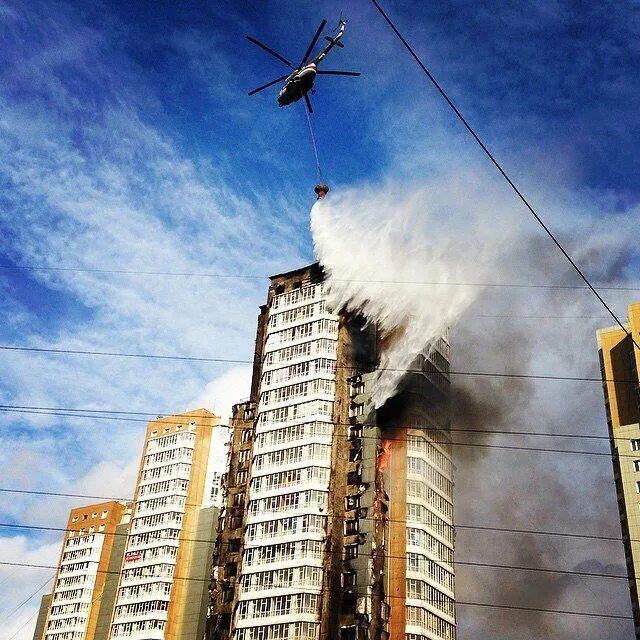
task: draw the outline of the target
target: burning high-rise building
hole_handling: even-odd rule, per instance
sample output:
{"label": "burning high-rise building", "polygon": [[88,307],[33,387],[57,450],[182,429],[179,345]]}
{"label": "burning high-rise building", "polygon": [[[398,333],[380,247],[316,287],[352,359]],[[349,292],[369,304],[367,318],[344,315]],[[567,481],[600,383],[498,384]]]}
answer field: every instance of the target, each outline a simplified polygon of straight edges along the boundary
{"label": "burning high-rise building", "polygon": [[640,577],[640,381],[638,373],[640,369],[640,352],[633,342],[640,343],[640,302],[629,306],[629,321],[626,325],[627,334],[620,326],[599,330],[597,336],[606,413],[613,459],[614,475],[628,575],[636,637],[640,640],[640,607],[638,585]]}
{"label": "burning high-rise building", "polygon": [[449,428],[449,345],[443,336],[428,356],[417,356],[392,398],[376,411],[373,401],[380,353],[398,336],[381,336],[375,325],[362,318],[328,309],[325,276],[318,263],[271,278],[267,301],[259,315],[251,397],[234,408],[225,501],[219,522],[206,640],[385,640],[455,639],[452,468]]}

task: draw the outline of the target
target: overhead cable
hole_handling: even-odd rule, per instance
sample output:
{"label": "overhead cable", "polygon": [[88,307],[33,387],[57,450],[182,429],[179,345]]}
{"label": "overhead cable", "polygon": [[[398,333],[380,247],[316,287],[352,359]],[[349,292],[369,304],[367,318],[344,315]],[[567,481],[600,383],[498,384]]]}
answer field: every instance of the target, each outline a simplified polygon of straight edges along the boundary
{"label": "overhead cable", "polygon": [[[493,603],[485,603],[474,601],[466,601],[455,599],[456,605],[517,611],[556,614],[620,620],[633,620],[632,616],[606,613],[599,613],[588,611],[579,611],[568,609],[551,609],[513,605],[505,605]],[[30,563],[17,563],[4,561],[0,561],[0,565],[47,569],[58,569],[53,565],[49,565]],[[210,584],[210,580],[206,579],[183,576],[173,576],[173,580],[179,580],[201,582]],[[120,571],[104,570],[97,569],[97,573],[120,575]],[[407,599],[403,596],[385,595],[387,599],[394,598]],[[424,602],[438,604],[438,600],[421,599]],[[371,585],[353,585],[357,587],[365,588]],[[332,590],[322,589],[323,593]]]}
{"label": "overhead cable", "polygon": [[[104,351],[65,349],[11,345],[0,345],[0,350],[9,351],[20,351],[38,353],[48,353],[70,355],[83,355],[168,360],[212,363],[235,364],[253,364],[253,360],[180,355],[148,354]],[[522,379],[577,382],[592,382],[596,383],[611,382],[618,384],[629,384],[636,385],[638,381],[632,380],[582,376],[575,376],[551,374],[534,374],[476,371],[450,370],[445,373],[449,376],[488,377],[511,379]],[[385,371],[407,373],[429,373],[420,368],[408,368],[376,367],[373,371]],[[354,372],[359,371],[358,367],[346,365],[336,365],[336,369],[342,369]],[[446,375],[439,371],[440,375]]]}
{"label": "overhead cable", "polygon": [[[264,275],[203,272],[190,272],[147,270],[108,269],[73,267],[53,267],[29,265],[7,265],[0,264],[0,269],[11,270],[94,273],[122,275],[144,275],[176,277],[193,277],[223,279],[269,280],[269,276]],[[443,286],[479,287],[488,288],[524,288],[562,290],[583,290],[590,291],[589,287],[581,285],[559,284],[498,283],[486,282],[455,282],[407,280],[341,279],[332,277],[331,282],[351,282],[356,283]],[[640,286],[616,286],[615,285],[598,285],[599,290],[635,292],[640,292]]]}
{"label": "overhead cable", "polygon": [[452,101],[433,75],[428,69],[382,8],[377,0],[370,0],[396,35],[454,113],[458,119],[472,136],[482,150],[526,207],[583,281],[600,302],[615,322],[624,332],[638,350],[640,350],[640,346],[636,340],[592,284],[584,273],[532,206],[507,173]]}
{"label": "overhead cable", "polygon": [[[454,529],[494,532],[522,535],[530,535],[588,540],[596,540],[606,542],[620,542],[628,539],[617,536],[604,535],[547,530],[526,529],[465,524],[453,524]],[[57,527],[8,523],[0,523],[0,528],[68,532],[73,530]],[[105,496],[92,496],[73,494],[35,492],[39,495],[50,495],[54,497],[67,496],[88,499],[113,500],[133,504],[136,500]],[[328,519],[341,520],[347,519],[342,515],[325,515]],[[407,520],[391,519],[387,518],[385,522],[407,523]],[[203,506],[196,504],[187,504],[182,506],[199,507]],[[640,539],[630,539],[629,542],[640,542]],[[128,535],[126,534],[114,533],[108,535]],[[360,519],[374,520],[374,518],[367,517]],[[192,541],[204,542],[204,540],[194,540]]]}

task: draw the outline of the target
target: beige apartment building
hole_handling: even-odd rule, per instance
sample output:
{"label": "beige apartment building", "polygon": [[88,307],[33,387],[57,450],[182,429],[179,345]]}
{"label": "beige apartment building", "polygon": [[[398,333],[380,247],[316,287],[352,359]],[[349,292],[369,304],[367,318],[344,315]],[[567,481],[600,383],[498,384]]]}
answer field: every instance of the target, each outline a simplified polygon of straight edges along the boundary
{"label": "beige apartment building", "polygon": [[130,511],[130,505],[117,501],[110,501],[72,509],[68,521],[52,592],[43,598],[33,640],[106,640],[111,613],[116,596],[117,576],[124,552]]}
{"label": "beige apartment building", "polygon": [[70,515],[53,592],[43,598],[34,640],[193,640],[203,637],[206,620],[211,561],[216,533],[221,467],[221,420],[205,408],[151,420],[146,429],[144,447],[132,503],[109,502],[73,509]]}
{"label": "beige apartment building", "polygon": [[628,306],[629,322],[625,325],[629,335],[618,326],[597,331],[597,337],[606,413],[611,443],[615,480],[631,597],[636,639],[640,640],[640,607],[638,597],[638,579],[640,575],[640,388],[638,372],[640,367],[640,351],[633,343],[631,336],[640,345],[640,302]]}
{"label": "beige apartment building", "polygon": [[119,579],[109,638],[118,640],[122,638],[144,640],[192,640],[203,637],[208,599],[208,580],[218,514],[212,489],[220,480],[215,465],[216,453],[212,447],[215,431],[222,428],[218,417],[204,408],[154,420],[147,426],[144,448],[135,490],[132,516]]}

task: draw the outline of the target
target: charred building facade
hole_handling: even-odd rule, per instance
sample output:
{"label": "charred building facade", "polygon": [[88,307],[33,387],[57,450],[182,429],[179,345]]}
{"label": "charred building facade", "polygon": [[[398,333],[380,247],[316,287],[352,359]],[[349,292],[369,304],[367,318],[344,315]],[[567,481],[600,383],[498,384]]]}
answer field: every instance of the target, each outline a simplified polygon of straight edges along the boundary
{"label": "charred building facade", "polygon": [[385,344],[374,326],[355,316],[338,314],[327,306],[327,292],[321,267],[316,264],[271,278],[267,301],[259,316],[251,397],[234,408],[228,470],[223,482],[225,501],[217,529],[206,640],[454,640],[456,635],[454,606],[452,465],[449,429],[448,341],[443,337],[429,357],[419,357],[405,375],[395,397],[376,410],[371,400],[378,374],[379,353]]}

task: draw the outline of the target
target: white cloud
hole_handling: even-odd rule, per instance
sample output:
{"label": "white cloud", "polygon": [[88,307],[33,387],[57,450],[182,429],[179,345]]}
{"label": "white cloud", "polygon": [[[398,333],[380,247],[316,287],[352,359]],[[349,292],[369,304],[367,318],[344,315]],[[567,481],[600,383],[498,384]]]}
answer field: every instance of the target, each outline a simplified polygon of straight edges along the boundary
{"label": "white cloud", "polygon": [[248,398],[250,391],[252,369],[250,365],[232,367],[219,377],[208,383],[202,393],[195,399],[189,403],[189,408],[206,408],[221,417],[222,424],[230,424],[232,405]]}

